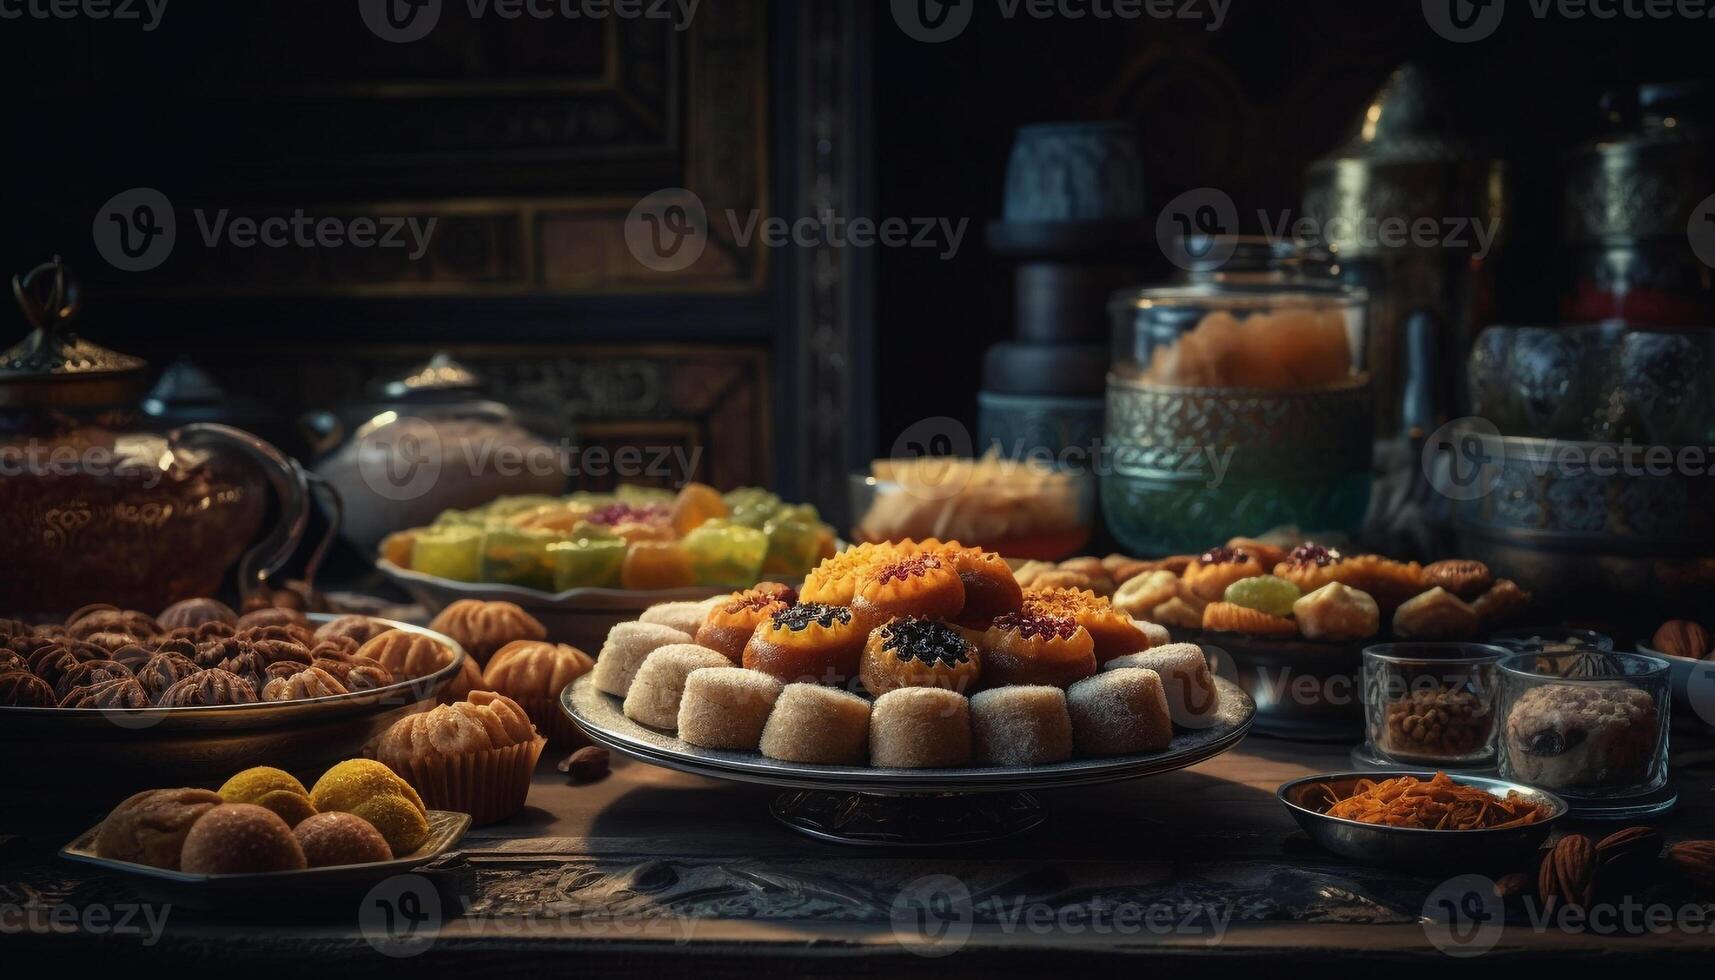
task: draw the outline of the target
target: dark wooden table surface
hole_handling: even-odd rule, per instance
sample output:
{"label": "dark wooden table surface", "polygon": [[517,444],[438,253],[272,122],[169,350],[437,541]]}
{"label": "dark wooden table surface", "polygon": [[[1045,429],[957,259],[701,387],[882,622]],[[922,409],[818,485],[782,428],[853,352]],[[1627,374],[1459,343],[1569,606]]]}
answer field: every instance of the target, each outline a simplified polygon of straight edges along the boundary
{"label": "dark wooden table surface", "polygon": [[[1356,866],[1314,849],[1273,797],[1277,785],[1298,775],[1347,768],[1346,749],[1252,738],[1233,752],[1184,772],[1135,782],[1045,793],[1050,821],[1027,836],[1003,843],[940,853],[876,851],[816,842],[777,826],[766,810],[774,790],[686,776],[617,757],[610,777],[574,786],[545,758],[525,812],[504,824],[474,829],[458,855],[420,878],[396,879],[384,893],[281,912],[265,900],[209,911],[161,903],[128,883],[58,859],[53,852],[80,828],[74,820],[8,838],[0,849],[0,952],[0,961],[84,964],[175,961],[196,969],[313,975],[397,969],[443,974],[515,974],[525,967],[629,975],[732,975],[782,971],[823,975],[1007,975],[1114,965],[1109,958],[1146,956],[1184,976],[1278,968],[1321,969],[1362,957],[1453,970],[1447,951],[1487,950],[1482,964],[1603,959],[1636,971],[1652,959],[1705,967],[1715,949],[1715,910],[1668,889],[1655,895],[1677,915],[1674,927],[1625,937],[1597,927],[1538,926],[1516,904],[1473,941],[1458,943],[1422,920],[1424,904],[1447,879],[1476,869],[1452,865],[1401,872]],[[1672,839],[1715,837],[1715,754],[1709,743],[1677,740],[1674,777],[1684,801],[1658,825]],[[1602,824],[1571,828],[1604,834]]]}

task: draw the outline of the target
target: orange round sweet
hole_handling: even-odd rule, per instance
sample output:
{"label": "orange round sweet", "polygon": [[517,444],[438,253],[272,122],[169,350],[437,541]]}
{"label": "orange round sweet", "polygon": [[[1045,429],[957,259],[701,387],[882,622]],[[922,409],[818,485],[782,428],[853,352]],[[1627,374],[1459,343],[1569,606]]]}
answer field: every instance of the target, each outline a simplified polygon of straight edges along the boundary
{"label": "orange round sweet", "polygon": [[1246,551],[1222,547],[1205,552],[1185,568],[1181,578],[1192,593],[1208,601],[1220,600],[1229,585],[1242,579],[1266,574],[1267,570],[1257,557]]}
{"label": "orange round sweet", "polygon": [[951,562],[931,552],[920,552],[873,566],[859,575],[852,610],[870,630],[896,617],[932,619],[951,619],[959,615],[965,605],[965,590],[959,575]]}
{"label": "orange round sweet", "polygon": [[394,855],[385,837],[371,824],[357,815],[343,812],[329,812],[308,817],[294,827],[293,836],[297,839],[309,867],[324,867],[389,861]]}
{"label": "orange round sweet", "polygon": [[983,667],[981,679],[985,688],[1016,685],[1041,685],[1065,687],[1097,672],[1093,638],[1074,618],[1021,612],[998,617],[980,641]]}
{"label": "orange round sweet", "polygon": [[940,552],[942,558],[951,562],[964,588],[965,606],[954,621],[963,626],[975,629],[986,629],[993,619],[1007,613],[1020,611],[1023,600],[1022,590],[1011,569],[999,555],[979,549],[949,545]]}
{"label": "orange round sweet", "polygon": [[1252,635],[1285,637],[1297,635],[1298,629],[1293,620],[1228,602],[1212,602],[1205,609],[1203,615],[1203,628],[1208,630],[1243,633]]}
{"label": "orange round sweet", "polygon": [[844,686],[858,674],[860,656],[865,645],[866,631],[849,608],[818,603],[802,603],[774,612],[758,625],[742,653],[742,667],[771,675],[784,683],[806,682]]}
{"label": "orange round sweet", "polygon": [[713,606],[694,637],[697,644],[721,653],[734,663],[739,663],[752,636],[760,625],[771,616],[788,608],[797,600],[797,593],[789,587],[778,583],[766,582],[749,589],[735,592]]}
{"label": "orange round sweet", "polygon": [[1129,615],[1113,607],[1110,600],[1087,590],[1059,588],[1044,588],[1025,590],[1022,608],[1024,612],[1072,618],[1091,635],[1098,665],[1119,657],[1149,649],[1151,640]]}
{"label": "orange round sweet", "polygon": [[860,675],[864,687],[875,697],[899,688],[932,687],[965,693],[973,690],[982,670],[982,656],[967,634],[954,626],[937,621],[917,619],[894,619],[871,633],[863,649]]}

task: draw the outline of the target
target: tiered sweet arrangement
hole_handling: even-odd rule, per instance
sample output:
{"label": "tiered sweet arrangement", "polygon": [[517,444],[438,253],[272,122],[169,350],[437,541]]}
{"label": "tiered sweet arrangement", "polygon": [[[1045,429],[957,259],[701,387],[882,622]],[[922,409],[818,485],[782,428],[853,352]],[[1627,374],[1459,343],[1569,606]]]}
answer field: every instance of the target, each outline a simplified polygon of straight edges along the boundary
{"label": "tiered sweet arrangement", "polygon": [[913,768],[1047,765],[1074,757],[1158,752],[1170,746],[1174,725],[1203,726],[1219,707],[1219,692],[1199,647],[1169,643],[1164,628],[1134,619],[1089,590],[1021,587],[1006,562],[993,552],[932,540],[857,546],[821,562],[798,589],[770,582],[706,602],[661,604],[610,631],[591,678],[596,688],[623,700],[622,712],[637,723],[672,732],[692,747],[743,752],[798,763]]}
{"label": "tiered sweet arrangement", "polygon": [[[1397,638],[1442,640],[1468,638],[1513,619],[1529,604],[1530,596],[1510,580],[1496,578],[1482,562],[1458,559],[1424,565],[1372,555],[1350,555],[1309,541],[1289,549],[1257,541],[1237,539],[1196,556],[1178,556],[1155,562],[1113,562],[1108,572],[1117,578],[1112,602],[1120,609],[1172,627],[1235,633],[1267,638],[1347,642],[1368,639],[1383,632],[1384,619]],[[1020,570],[1021,578],[1057,573],[1028,567]]]}
{"label": "tiered sweet arrangement", "polygon": [[731,588],[751,584],[763,576],[797,579],[836,548],[833,530],[821,522],[813,505],[786,505],[778,496],[758,488],[743,488],[723,495],[708,486],[691,482],[677,492],[625,485],[612,494],[575,493],[564,498],[528,496],[502,497],[474,510],[443,512],[432,525],[395,534],[383,541],[381,556],[397,567],[455,581],[507,584],[550,592],[586,587],[661,590],[701,585]]}

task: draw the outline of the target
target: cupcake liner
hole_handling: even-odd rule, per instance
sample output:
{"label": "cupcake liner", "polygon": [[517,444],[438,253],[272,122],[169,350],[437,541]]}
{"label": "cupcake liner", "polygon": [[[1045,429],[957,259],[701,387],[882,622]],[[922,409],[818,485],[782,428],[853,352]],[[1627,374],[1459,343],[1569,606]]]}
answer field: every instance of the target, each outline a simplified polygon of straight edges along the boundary
{"label": "cupcake liner", "polygon": [[588,740],[570,720],[562,709],[558,696],[540,695],[531,697],[513,697],[530,718],[538,733],[546,738],[549,745],[557,749],[580,747],[589,744]]}
{"label": "cupcake liner", "polygon": [[394,770],[415,788],[429,808],[469,813],[474,826],[496,822],[516,814],[524,806],[536,763],[546,745],[546,739],[539,735],[529,742],[498,749],[409,760],[402,770],[395,765]]}

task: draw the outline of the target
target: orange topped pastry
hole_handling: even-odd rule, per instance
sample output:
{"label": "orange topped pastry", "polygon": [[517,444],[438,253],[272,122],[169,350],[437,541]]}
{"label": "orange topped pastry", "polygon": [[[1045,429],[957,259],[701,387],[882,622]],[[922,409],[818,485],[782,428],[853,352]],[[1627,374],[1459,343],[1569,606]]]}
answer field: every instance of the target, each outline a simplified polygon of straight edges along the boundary
{"label": "orange topped pastry", "polygon": [[1266,574],[1267,570],[1256,556],[1245,550],[1223,547],[1218,547],[1205,552],[1185,568],[1182,577],[1185,584],[1192,593],[1207,601],[1219,600],[1231,584],[1245,578]]}
{"label": "orange topped pastry", "polygon": [[1093,640],[1088,631],[1070,617],[1021,612],[998,617],[980,640],[983,660],[982,683],[989,688],[1010,685],[1049,685],[1063,688],[1097,672]]}
{"label": "orange topped pastry", "polygon": [[1204,629],[1217,631],[1242,633],[1260,636],[1284,637],[1297,635],[1298,628],[1292,619],[1224,601],[1211,603],[1204,609],[1202,625]]}
{"label": "orange topped pastry", "polygon": [[859,658],[864,646],[866,633],[848,607],[806,602],[776,611],[759,624],[742,652],[742,666],[768,674],[785,683],[805,681],[843,686],[858,673]]}
{"label": "orange topped pastry", "polygon": [[1150,648],[1151,640],[1129,615],[1113,607],[1110,600],[1085,590],[1046,588],[1025,590],[1022,608],[1025,612],[1070,617],[1091,634],[1097,664]]}
{"label": "orange topped pastry", "polygon": [[950,619],[960,614],[965,604],[965,590],[959,575],[951,562],[932,552],[920,552],[872,566],[860,575],[851,608],[863,624],[873,628],[894,617],[910,617],[932,619]]}
{"label": "orange topped pastry", "polygon": [[1286,559],[1275,566],[1272,573],[1297,585],[1303,593],[1308,594],[1332,582],[1338,581],[1356,588],[1363,588],[1366,583],[1359,580],[1358,569],[1339,550],[1307,542],[1289,551]]}
{"label": "orange topped pastry", "polygon": [[804,601],[836,605],[849,606],[855,597],[859,574],[865,571],[872,565],[892,559],[900,554],[898,547],[888,543],[859,544],[826,559],[806,575],[800,594]]}
{"label": "orange topped pastry", "polygon": [[778,583],[763,582],[753,588],[736,592],[713,606],[694,637],[697,644],[722,653],[736,665],[742,659],[746,646],[757,627],[774,614],[790,607],[798,598],[797,593],[789,587]]}
{"label": "orange topped pastry", "polygon": [[997,554],[977,548],[965,548],[954,543],[943,547],[937,554],[952,564],[964,588],[965,606],[955,619],[959,624],[970,628],[985,629],[995,617],[1020,610],[1023,599],[1021,587],[1006,562]]}
{"label": "orange topped pastry", "polygon": [[982,656],[966,633],[956,627],[937,621],[901,618],[892,620],[871,633],[864,648],[860,673],[865,688],[876,697],[892,690],[909,687],[935,687],[963,693],[973,690],[981,670]]}

